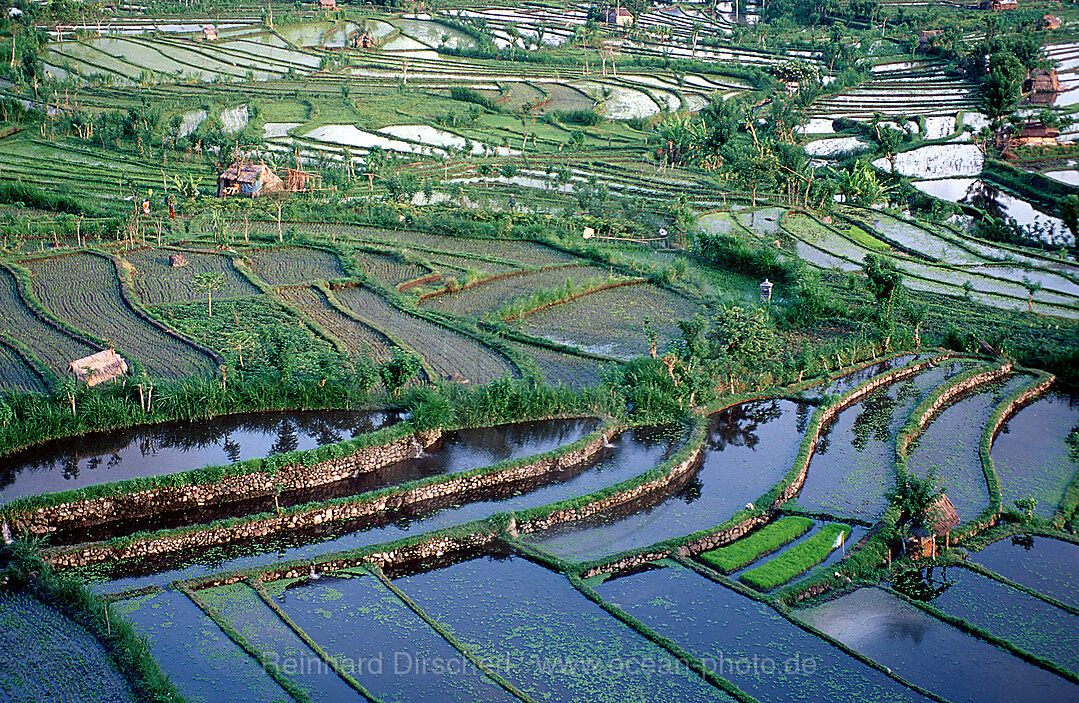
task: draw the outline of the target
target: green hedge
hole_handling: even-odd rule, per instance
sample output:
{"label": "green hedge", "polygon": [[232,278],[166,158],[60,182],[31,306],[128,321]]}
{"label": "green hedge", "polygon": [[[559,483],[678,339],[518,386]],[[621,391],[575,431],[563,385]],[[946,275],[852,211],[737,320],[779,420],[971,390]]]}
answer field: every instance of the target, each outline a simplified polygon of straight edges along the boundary
{"label": "green hedge", "polygon": [[745,573],[739,578],[745,583],[761,590],[769,590],[788,582],[825,560],[832,551],[837,540],[845,541],[852,529],[847,525],[834,523],[825,526],[822,530],[773,559],[760,566]]}
{"label": "green hedge", "polygon": [[730,573],[785,545],[806,533],[813,526],[813,519],[789,516],[767,525],[730,545],[702,553],[699,558],[725,573]]}

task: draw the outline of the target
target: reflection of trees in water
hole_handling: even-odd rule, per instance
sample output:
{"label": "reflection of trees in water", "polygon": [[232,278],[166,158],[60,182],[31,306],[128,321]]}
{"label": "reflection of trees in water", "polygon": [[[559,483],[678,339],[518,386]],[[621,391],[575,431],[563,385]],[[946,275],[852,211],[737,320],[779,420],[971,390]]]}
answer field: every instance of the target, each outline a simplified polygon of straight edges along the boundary
{"label": "reflection of trees in water", "polygon": [[700,479],[698,474],[694,474],[674,497],[682,500],[687,504],[691,504],[701,497],[703,490],[703,484]]}
{"label": "reflection of trees in water", "polygon": [[227,433],[222,446],[227,457],[231,463],[237,463],[241,458],[242,454],[240,444],[232,439]]}
{"label": "reflection of trees in water", "polygon": [[708,437],[709,449],[722,452],[728,445],[741,446],[752,449],[759,443],[760,439],[756,433],[760,426],[781,418],[782,412],[778,400],[767,400],[742,403],[726,409],[716,414],[709,426]]}
{"label": "reflection of trees in water", "polygon": [[975,179],[968,188],[960,202],[969,204],[982,210],[992,217],[1003,220],[1007,217],[1007,212],[999,197],[1001,193],[1000,189],[980,179]]}
{"label": "reflection of trees in water", "polygon": [[859,452],[864,451],[872,439],[881,444],[887,444],[891,439],[891,425],[895,410],[898,404],[896,400],[886,388],[872,394],[862,402],[862,410],[856,418],[852,428],[853,437],[851,444]]}
{"label": "reflection of trees in water", "polygon": [[270,454],[276,454],[290,452],[296,450],[299,444],[297,428],[295,424],[286,418],[280,422],[276,432],[277,436],[276,440],[270,449]]}

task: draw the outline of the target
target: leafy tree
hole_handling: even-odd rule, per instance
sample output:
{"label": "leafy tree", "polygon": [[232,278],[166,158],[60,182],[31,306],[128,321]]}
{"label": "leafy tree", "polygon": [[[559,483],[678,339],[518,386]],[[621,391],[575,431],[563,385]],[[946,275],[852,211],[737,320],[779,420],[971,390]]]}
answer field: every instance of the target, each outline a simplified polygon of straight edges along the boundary
{"label": "leafy tree", "polygon": [[419,358],[413,354],[399,349],[395,349],[393,358],[381,366],[379,370],[382,379],[386,387],[391,393],[395,394],[422,370],[422,364]]}
{"label": "leafy tree", "polygon": [[895,302],[899,299],[902,293],[902,276],[894,261],[885,256],[871,253],[866,255],[864,262],[863,269],[866,276],[868,289],[877,302],[878,322],[883,337],[882,344],[885,350],[889,349],[892,332],[894,328],[893,310]]}
{"label": "leafy tree", "polygon": [[903,470],[896,478],[896,485],[885,494],[891,503],[899,508],[909,519],[909,527],[929,528],[929,517],[926,513],[927,509],[939,495],[943,493],[942,489],[938,487],[936,468],[931,468],[924,478]]}
{"label": "leafy tree", "polygon": [[196,273],[192,278],[192,282],[196,289],[206,292],[208,303],[208,317],[212,317],[212,292],[226,286],[227,280],[223,273],[210,271]]}

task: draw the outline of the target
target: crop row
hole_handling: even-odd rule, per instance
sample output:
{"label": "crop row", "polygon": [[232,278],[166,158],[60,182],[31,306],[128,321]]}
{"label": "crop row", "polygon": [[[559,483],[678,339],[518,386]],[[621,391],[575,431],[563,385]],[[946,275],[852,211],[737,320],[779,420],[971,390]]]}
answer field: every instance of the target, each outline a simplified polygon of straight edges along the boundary
{"label": "crop row", "polygon": [[283,299],[343,343],[351,355],[357,357],[367,356],[378,363],[392,358],[391,348],[393,344],[384,334],[347,316],[333,307],[324,294],[312,287],[295,287],[281,290],[278,294]]}
{"label": "crop row", "polygon": [[[192,301],[206,298],[207,292],[195,285],[194,278],[199,273],[215,273],[224,276],[224,285],[213,290],[213,299],[241,297],[261,294],[258,289],[237,273],[226,256],[191,252],[181,252],[164,249],[141,249],[126,253],[123,258],[134,267],[130,271],[136,292],[146,305],[158,305]],[[181,254],[188,263],[181,267],[170,266],[170,255]]]}
{"label": "crop row", "polygon": [[346,273],[335,255],[323,250],[303,247],[279,247],[252,251],[247,254],[251,267],[260,278],[273,286],[296,285],[309,282],[326,281],[345,277]]}
{"label": "crop row", "polygon": [[215,365],[211,357],[196,347],[172,336],[138,315],[124,298],[113,262],[105,257],[84,253],[29,262],[34,293],[46,308],[62,320],[81,330],[91,330],[115,345],[121,354],[142,362],[149,373],[160,378],[182,378],[212,369]]}
{"label": "crop row", "polygon": [[51,371],[58,376],[65,374],[71,361],[91,354],[99,349],[43,321],[28,308],[20,294],[15,276],[8,269],[0,268],[0,325],[22,344]]}
{"label": "crop row", "polygon": [[608,272],[594,267],[571,267],[526,273],[497,278],[451,293],[435,296],[424,301],[423,305],[430,309],[468,317],[481,316],[499,309],[516,299],[532,296],[537,290],[559,287],[570,281],[579,284],[583,281],[600,276],[605,278]]}
{"label": "crop row", "polygon": [[473,384],[487,383],[499,377],[517,375],[511,363],[504,357],[472,338],[396,308],[378,295],[363,287],[351,287],[335,291],[333,296],[362,321],[387,334],[425,359],[436,373],[445,378],[460,375]]}
{"label": "crop row", "polygon": [[700,309],[699,304],[651,284],[644,284],[602,290],[564,304],[553,306],[521,320],[518,328],[529,334],[580,347],[586,351],[624,358],[647,353],[649,343],[644,322],[649,322],[661,339],[674,339],[679,333],[677,321],[691,319]]}

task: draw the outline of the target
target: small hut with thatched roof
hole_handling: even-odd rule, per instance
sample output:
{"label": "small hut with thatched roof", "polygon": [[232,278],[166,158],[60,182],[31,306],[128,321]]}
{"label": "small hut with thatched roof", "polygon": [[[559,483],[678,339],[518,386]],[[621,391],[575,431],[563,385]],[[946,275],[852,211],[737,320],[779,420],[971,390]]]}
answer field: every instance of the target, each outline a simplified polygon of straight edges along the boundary
{"label": "small hut with thatched roof", "polygon": [[169,256],[169,265],[174,268],[179,268],[188,266],[188,261],[183,253],[174,253]]}
{"label": "small hut with thatched roof", "polygon": [[79,381],[85,381],[89,387],[120,377],[128,371],[128,366],[125,360],[115,350],[110,348],[92,355],[71,362],[69,369]]}
{"label": "small hut with thatched roof", "polygon": [[248,195],[254,197],[264,193],[280,190],[284,187],[283,181],[275,175],[271,168],[263,164],[237,162],[230,165],[218,178],[218,198],[236,194]]}
{"label": "small hut with thatched roof", "polygon": [[923,519],[924,527],[920,525],[911,530],[910,536],[907,540],[907,554],[913,558],[935,558],[937,553],[936,546],[936,537],[943,535],[945,539],[945,548],[950,547],[950,531],[960,523],[958,512],[945,493],[940,493],[925,509]]}

